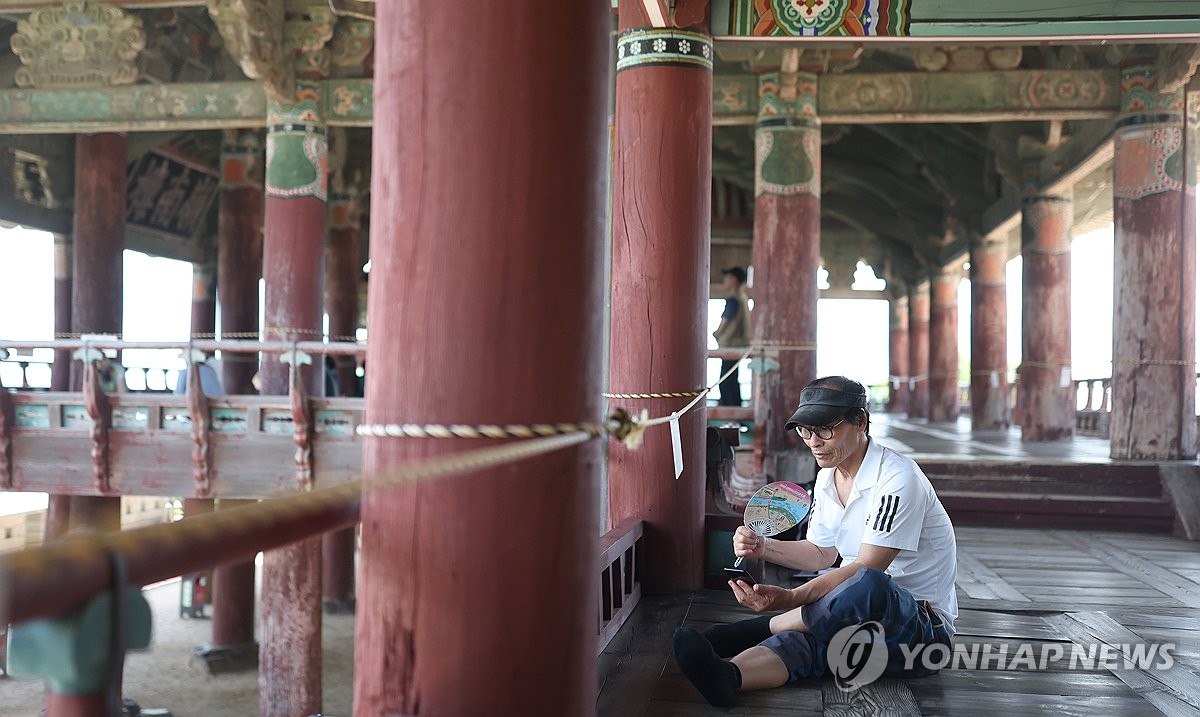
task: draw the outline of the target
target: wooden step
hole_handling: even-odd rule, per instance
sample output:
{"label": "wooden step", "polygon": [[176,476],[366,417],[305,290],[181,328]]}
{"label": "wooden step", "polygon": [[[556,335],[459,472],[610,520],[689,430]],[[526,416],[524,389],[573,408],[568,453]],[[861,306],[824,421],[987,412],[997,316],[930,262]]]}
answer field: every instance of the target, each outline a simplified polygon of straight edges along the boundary
{"label": "wooden step", "polygon": [[1124,530],[1140,532],[1171,533],[1176,515],[1171,504],[1163,498],[1133,498],[1118,496],[1091,496],[1075,494],[1051,494],[1035,495],[1020,493],[938,490],[939,497],[955,525],[992,526],[1021,526],[1060,529]]}
{"label": "wooden step", "polygon": [[1050,462],[1027,464],[993,461],[928,461],[921,464],[954,522],[959,525],[1087,529],[1169,533],[1174,529],[1175,511],[1165,494],[1157,463],[1060,463]]}
{"label": "wooden step", "polygon": [[1033,475],[961,475],[927,474],[938,493],[949,490],[956,491],[1015,493],[1039,495],[1044,494],[1095,495],[1118,497],[1160,499],[1163,494],[1162,484],[1156,470],[1152,475],[1140,472],[1123,475],[1116,474],[1043,476]]}

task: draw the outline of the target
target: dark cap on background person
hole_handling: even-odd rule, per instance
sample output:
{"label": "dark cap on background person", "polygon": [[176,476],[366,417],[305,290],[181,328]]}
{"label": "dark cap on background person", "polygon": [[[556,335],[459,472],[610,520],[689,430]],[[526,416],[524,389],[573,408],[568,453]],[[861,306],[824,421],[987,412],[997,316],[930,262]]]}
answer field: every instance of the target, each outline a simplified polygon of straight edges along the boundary
{"label": "dark cap on background person", "polygon": [[740,284],[745,284],[747,280],[747,272],[743,267],[737,266],[733,266],[721,270],[722,275],[730,275],[735,277]]}

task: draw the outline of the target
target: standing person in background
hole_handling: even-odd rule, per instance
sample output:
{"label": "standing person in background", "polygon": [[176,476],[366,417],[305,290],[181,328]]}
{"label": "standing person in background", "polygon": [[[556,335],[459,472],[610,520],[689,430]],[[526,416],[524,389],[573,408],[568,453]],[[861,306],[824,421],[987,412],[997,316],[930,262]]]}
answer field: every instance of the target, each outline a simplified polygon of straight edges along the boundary
{"label": "standing person in background", "polygon": [[[751,338],[751,328],[749,312],[749,297],[746,288],[747,273],[743,267],[733,266],[722,270],[723,280],[723,287],[728,293],[720,324],[713,334],[719,348],[743,348],[749,346]],[[718,406],[742,406],[742,400],[738,372],[734,370],[720,384],[720,395]],[[721,375],[725,375],[738,363],[734,360],[722,359]]]}

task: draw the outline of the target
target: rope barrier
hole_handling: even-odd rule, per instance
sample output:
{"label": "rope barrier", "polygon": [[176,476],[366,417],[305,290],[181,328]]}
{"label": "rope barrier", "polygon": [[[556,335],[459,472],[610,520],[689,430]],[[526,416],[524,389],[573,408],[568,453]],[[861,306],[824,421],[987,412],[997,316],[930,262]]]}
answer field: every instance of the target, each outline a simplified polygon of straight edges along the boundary
{"label": "rope barrier", "polygon": [[766,340],[753,343],[751,349],[791,350],[804,351],[813,351],[817,350],[817,345],[810,343],[794,342],[778,340]]}
{"label": "rope barrier", "polygon": [[[129,561],[131,583],[142,585],[216,564],[212,554],[218,550],[223,560],[236,560],[358,521],[360,493],[481,470],[562,450],[608,434],[627,441],[641,432],[625,412],[619,409],[604,424],[580,424],[577,432],[541,437],[429,459],[339,485],[296,494],[195,517],[176,524],[165,524],[110,534],[68,537],[52,544],[0,557],[0,568],[12,578],[10,595],[0,595],[0,600],[9,600],[10,619],[19,622],[41,616],[60,615],[115,582],[112,569],[94,558],[104,554],[125,556]],[[66,585],[44,569],[46,564],[57,564],[61,573],[72,576]]]}
{"label": "rope barrier", "polygon": [[[710,391],[731,375],[738,370],[741,361],[748,357],[754,351],[753,347],[744,352],[741,357],[734,361],[733,365],[699,395],[694,398],[682,409],[669,415],[651,419],[647,418],[648,412],[643,410],[640,416],[633,419],[633,423],[642,431],[651,426],[665,424],[680,418],[694,408],[704,397]],[[637,436],[635,445],[630,448],[635,448],[640,442],[640,436]],[[630,446],[630,440],[626,439],[625,444]]]}
{"label": "rope barrier", "polygon": [[1021,364],[1022,367],[1047,368],[1054,369],[1070,367],[1072,363],[1068,360],[1066,361],[1050,362],[1028,361],[1023,361]]}
{"label": "rope barrier", "polygon": [[582,432],[597,436],[609,432],[610,428],[608,423],[559,423],[557,424],[503,425],[486,424],[474,426],[461,424],[444,425],[430,424],[362,424],[357,427],[357,435],[371,437],[446,438],[462,438],[475,439],[484,438],[499,439],[514,438],[527,439],[531,438],[573,434]]}
{"label": "rope barrier", "polygon": [[1113,363],[1124,365],[1149,365],[1172,366],[1194,366],[1198,362],[1194,361],[1167,359],[1152,359],[1130,358],[1118,358]]}
{"label": "rope barrier", "polygon": [[507,445],[462,452],[440,458],[422,462],[399,470],[368,477],[363,480],[363,488],[379,489],[402,484],[424,481],[456,474],[477,471],[553,452],[587,442],[607,432],[595,433],[584,429],[577,432],[531,439]]}
{"label": "rope barrier", "polygon": [[684,398],[693,397],[706,394],[708,390],[701,390],[699,391],[660,393],[603,393],[602,396],[611,399],[646,399],[669,398]]}
{"label": "rope barrier", "polygon": [[683,408],[668,415],[651,419],[644,409],[636,418],[623,409],[616,408],[605,423],[568,423],[521,425],[512,424],[503,426],[490,424],[473,426],[462,424],[361,424],[355,430],[359,436],[380,438],[479,438],[508,439],[515,438],[529,440],[539,437],[585,436],[594,438],[610,433],[633,451],[640,446],[646,428],[676,420],[694,408],[707,393],[737,370],[739,362],[751,353],[753,349],[747,349],[737,361],[712,384],[701,391],[693,392],[694,398]]}

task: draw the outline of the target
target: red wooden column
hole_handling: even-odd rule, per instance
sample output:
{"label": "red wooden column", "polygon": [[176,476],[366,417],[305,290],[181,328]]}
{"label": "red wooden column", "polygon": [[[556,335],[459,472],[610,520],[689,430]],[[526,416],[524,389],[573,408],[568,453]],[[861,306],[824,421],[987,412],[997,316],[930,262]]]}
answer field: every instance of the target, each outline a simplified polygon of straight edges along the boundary
{"label": "red wooden column", "polygon": [[[259,130],[224,130],[221,158],[222,173],[218,212],[217,294],[221,308],[221,338],[253,338],[259,335],[259,303],[258,282],[262,272],[263,176],[263,142]],[[229,672],[255,669],[258,664],[258,645],[254,638],[255,568],[253,561],[214,568],[212,590],[213,604],[211,641],[197,648],[193,653],[213,672]],[[251,380],[258,367],[258,355],[221,352],[222,388],[227,395],[255,394]],[[223,498],[217,501],[217,510],[226,510],[256,501]]]}
{"label": "red wooden column", "polygon": [[929,337],[930,345],[929,392],[929,420],[935,422],[954,422],[958,418],[960,402],[958,380],[958,289],[961,279],[961,268],[957,266],[950,269],[944,269],[933,276],[932,283]]}
{"label": "red wooden column", "polygon": [[930,362],[930,282],[923,281],[909,290],[909,392],[907,416],[911,418],[929,418],[930,402],[929,380]]}
{"label": "red wooden column", "polygon": [[971,310],[971,355],[970,406],[973,430],[1005,428],[1011,423],[1007,374],[1007,315],[1006,282],[1007,248],[1005,239],[993,240],[985,238],[973,242],[970,252]]}
{"label": "red wooden column", "polygon": [[1035,191],[1022,201],[1022,272],[1022,360],[1018,385],[1020,410],[1018,414],[1023,440],[1045,441],[1069,438],[1074,434],[1075,397],[1070,371],[1071,357],[1071,319],[1070,258],[1073,211],[1071,197],[1039,194]]}
{"label": "red wooden column", "polygon": [[[56,337],[68,334],[72,331],[71,317],[73,264],[73,242],[71,236],[56,234],[54,240],[54,332]],[[48,542],[65,534],[69,528],[70,495],[50,495],[44,529],[44,539]],[[57,392],[70,391],[71,352],[67,350],[55,351],[51,380],[51,390]]]}
{"label": "red wooden column", "polygon": [[211,336],[215,334],[217,297],[216,293],[217,271],[215,262],[193,263],[193,286],[191,316],[191,332],[194,337],[199,334]]}
{"label": "red wooden column", "polygon": [[[326,129],[321,116],[319,85],[303,80],[297,82],[297,101],[291,104],[270,103],[268,120],[263,265],[265,284],[265,335],[268,340],[306,340],[322,335],[325,232],[326,228]],[[290,717],[321,712],[321,541],[319,537],[264,553],[261,590],[260,711],[261,717]],[[266,355],[261,366],[261,394],[288,395],[290,370],[277,355]],[[307,395],[323,396],[321,355],[300,370]],[[296,487],[303,490],[305,465],[294,465]]]}
{"label": "red wooden column", "polygon": [[[711,192],[711,41],[703,11],[688,28],[651,28],[642,1],[621,0],[616,65],[610,391],[618,394],[692,392],[704,387],[707,298]],[[702,584],[705,411],[688,412],[679,422],[684,473],[676,480],[670,430],[650,430],[636,452],[614,443],[609,453],[609,526],[638,514],[646,521],[643,589],[651,594],[696,589]],[[691,399],[670,398],[643,400],[614,399],[614,403],[661,417],[680,409]],[[689,3],[681,3],[675,12],[678,20]]]}
{"label": "red wooden column", "polygon": [[[222,174],[218,221],[218,277],[217,288],[222,314],[222,338],[256,338],[259,334],[259,280],[262,276],[263,250],[263,139],[261,130],[235,129],[224,131],[221,156]],[[251,379],[258,370],[258,357],[253,354],[226,354],[222,355],[222,385],[226,393],[237,395],[255,393]]]}
{"label": "red wooden column", "polygon": [[820,263],[820,199],[821,177],[820,122],[817,105],[818,76],[805,72],[760,74],[758,112],[756,123],[756,171],[753,255],[755,310],[753,316],[754,343],[763,347],[767,357],[778,362],[778,369],[758,373],[755,384],[755,428],[765,439],[765,470],[776,480],[807,481],[794,458],[804,455],[811,461],[807,448],[794,432],[783,430],[783,424],[795,409],[801,389],[816,376],[816,326],[819,291],[817,273]]}
{"label": "red wooden column", "polygon": [[909,302],[907,294],[892,297],[890,304],[890,333],[889,356],[890,389],[886,408],[887,412],[905,412],[908,406],[909,350]]}
{"label": "red wooden column", "polygon": [[1177,86],[1171,88],[1152,66],[1126,68],[1122,74],[1123,98],[1114,151],[1114,212],[1115,216],[1114,289],[1113,407],[1110,428],[1110,450],[1112,458],[1161,460],[1190,459],[1196,457],[1195,378],[1195,257],[1197,144],[1200,140],[1200,99]]}
{"label": "red wooden column", "polygon": [[[359,300],[363,274],[360,241],[360,225],[361,219],[357,193],[351,190],[343,193],[331,194],[329,208],[330,226],[326,273],[325,310],[329,317],[330,341],[354,341],[359,324]],[[352,396],[355,390],[357,361],[354,356],[335,356],[334,358],[341,396]]]}
{"label": "red wooden column", "polygon": [[[605,64],[609,56],[607,12],[602,4],[513,0],[503,4],[448,0],[438,3],[377,3],[372,188],[367,419],[370,423],[503,424],[598,420],[603,413],[602,386]],[[597,616],[597,501],[601,444],[598,440],[543,456],[448,478],[363,492],[355,667],[355,713],[362,715],[585,715],[594,713]],[[366,438],[363,469],[370,474],[481,446],[470,440]],[[697,92],[696,99],[707,117],[711,96]],[[701,355],[699,336],[686,361]]]}
{"label": "red wooden column", "polygon": [[[101,333],[120,334],[122,329],[123,257],[125,230],[125,203],[127,140],[123,134],[77,135],[75,154],[76,167],[73,235],[74,241],[71,320],[73,333]],[[120,530],[120,498],[76,495],[71,498],[70,527],[105,531]],[[72,364],[72,388],[79,391],[83,382],[83,363],[75,360]]]}
{"label": "red wooden column", "polygon": [[[329,197],[329,243],[327,255],[325,294],[325,310],[329,317],[330,340],[343,341],[353,340],[358,323],[359,280],[362,274],[359,238],[359,211],[355,194],[343,186]],[[357,529],[351,527],[323,536],[323,603],[327,614],[353,613],[355,602],[355,586],[354,563]],[[355,369],[356,361],[354,356],[336,356],[335,361],[341,396],[352,396],[356,383]]]}

